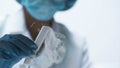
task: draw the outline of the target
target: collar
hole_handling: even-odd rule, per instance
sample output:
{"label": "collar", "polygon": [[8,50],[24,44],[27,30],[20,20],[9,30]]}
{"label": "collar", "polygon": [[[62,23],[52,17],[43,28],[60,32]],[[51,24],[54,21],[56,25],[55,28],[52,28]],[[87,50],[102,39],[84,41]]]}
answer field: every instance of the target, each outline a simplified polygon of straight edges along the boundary
{"label": "collar", "polygon": [[2,35],[9,34],[22,34],[30,38],[31,39],[30,35],[25,25],[25,19],[24,14],[22,6],[18,11],[13,14],[9,15],[8,19],[6,21],[5,26],[4,26]]}

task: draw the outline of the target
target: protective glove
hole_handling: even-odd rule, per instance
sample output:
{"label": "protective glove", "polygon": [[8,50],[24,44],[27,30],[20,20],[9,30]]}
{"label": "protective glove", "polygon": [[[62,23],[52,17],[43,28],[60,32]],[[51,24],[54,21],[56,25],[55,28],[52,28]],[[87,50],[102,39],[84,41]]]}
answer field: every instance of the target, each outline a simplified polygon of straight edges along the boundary
{"label": "protective glove", "polygon": [[31,40],[24,36],[20,34],[12,35],[13,34],[10,34],[6,35],[1,38],[0,39],[0,68],[12,68],[12,66],[18,62],[23,58],[29,56],[33,54],[35,54],[35,50],[37,49],[37,45]]}

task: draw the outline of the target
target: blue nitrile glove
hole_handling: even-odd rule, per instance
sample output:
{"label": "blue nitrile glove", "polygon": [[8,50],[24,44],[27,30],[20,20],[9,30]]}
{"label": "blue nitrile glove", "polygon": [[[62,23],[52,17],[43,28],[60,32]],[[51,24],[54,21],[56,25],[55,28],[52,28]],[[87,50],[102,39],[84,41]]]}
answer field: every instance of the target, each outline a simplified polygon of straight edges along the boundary
{"label": "blue nitrile glove", "polygon": [[33,54],[35,54],[35,49],[36,51],[37,47],[33,41],[24,36],[20,34],[13,35],[9,34],[7,35],[6,35],[1,38],[0,39],[0,68],[12,68],[12,66],[22,59],[24,57],[29,56]]}

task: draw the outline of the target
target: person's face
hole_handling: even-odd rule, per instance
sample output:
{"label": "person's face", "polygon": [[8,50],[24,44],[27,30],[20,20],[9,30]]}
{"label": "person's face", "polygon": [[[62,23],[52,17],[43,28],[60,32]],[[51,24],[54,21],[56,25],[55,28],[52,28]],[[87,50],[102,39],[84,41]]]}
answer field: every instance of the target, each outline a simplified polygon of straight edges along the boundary
{"label": "person's face", "polygon": [[49,7],[47,6],[51,7],[51,6],[55,8],[63,10],[68,9],[72,7],[76,1],[77,0],[24,0],[25,4],[26,2],[28,6],[29,5],[36,7],[42,6],[46,6]]}
{"label": "person's face", "polygon": [[39,20],[43,20],[44,21],[52,19],[56,11],[60,10],[64,10],[68,9],[73,6],[76,0],[24,0],[24,3],[23,4],[31,15],[35,18]]}

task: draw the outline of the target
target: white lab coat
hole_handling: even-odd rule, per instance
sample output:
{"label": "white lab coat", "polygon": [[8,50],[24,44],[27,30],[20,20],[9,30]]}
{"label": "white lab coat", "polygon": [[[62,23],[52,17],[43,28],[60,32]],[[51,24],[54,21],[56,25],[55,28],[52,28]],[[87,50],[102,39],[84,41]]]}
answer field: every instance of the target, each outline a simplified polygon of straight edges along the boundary
{"label": "white lab coat", "polygon": [[[54,64],[49,68],[91,68],[91,63],[90,63],[88,54],[86,45],[84,44],[86,44],[83,38],[79,37],[76,38],[78,39],[75,39],[75,38],[70,32],[64,25],[60,24],[56,23],[58,24],[54,24],[56,25],[54,26],[62,30],[59,31],[64,34],[66,37],[65,41],[66,53],[64,58],[62,62],[58,64]],[[27,29],[26,28],[25,23],[23,10],[21,9],[19,9],[16,13],[9,16],[6,21],[0,23],[5,23],[2,26],[2,30],[0,30],[1,31],[2,31],[0,35],[1,36],[5,35],[6,34],[15,33],[19,33],[24,35],[30,38],[31,39],[30,35]],[[22,64],[23,63],[25,58],[24,57],[21,61],[16,64],[15,64],[13,68],[18,68],[20,64]],[[80,41],[77,43],[75,40],[76,40]],[[42,63],[41,61],[40,63]]]}

